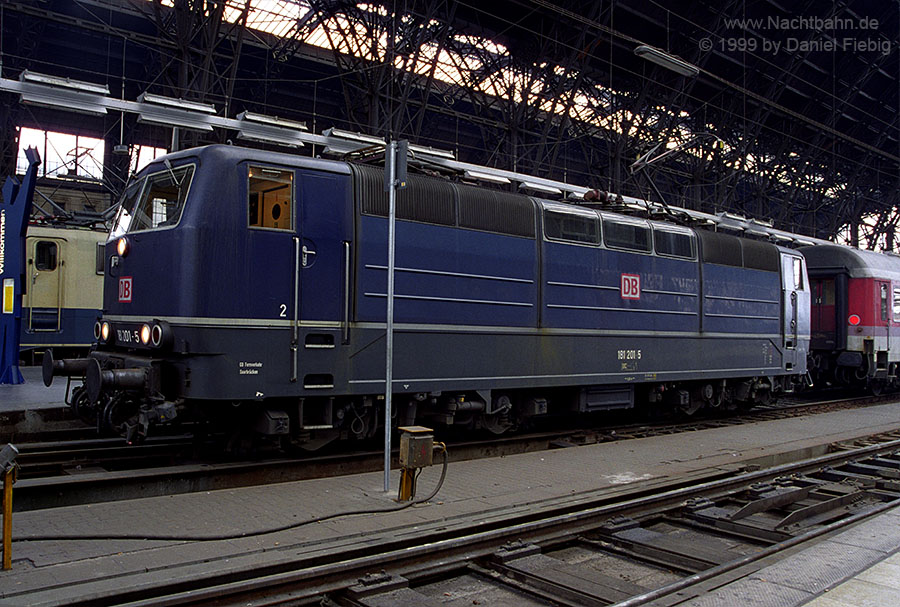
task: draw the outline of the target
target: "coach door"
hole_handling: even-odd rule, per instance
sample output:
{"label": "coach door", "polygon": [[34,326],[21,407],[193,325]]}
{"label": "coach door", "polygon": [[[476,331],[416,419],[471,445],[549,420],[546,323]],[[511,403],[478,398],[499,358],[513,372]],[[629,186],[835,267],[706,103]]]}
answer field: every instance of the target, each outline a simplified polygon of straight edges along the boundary
{"label": "coach door", "polygon": [[835,279],[831,278],[810,279],[812,294],[811,318],[812,338],[811,349],[835,349],[837,345],[836,327],[837,329],[836,316]]}
{"label": "coach door", "polygon": [[[891,339],[890,320],[891,314],[890,287],[890,283],[885,281],[876,281],[878,292],[879,310],[878,319],[879,333],[883,332],[885,340],[883,349],[890,352],[891,346]],[[878,335],[876,332],[876,349],[881,351]],[[878,365],[881,366],[881,360]]]}
{"label": "coach door", "polygon": [[25,300],[25,305],[28,309],[27,330],[34,332],[44,331],[55,332],[60,330],[62,265],[61,254],[63,241],[59,239],[29,238],[29,253],[28,270],[30,274]]}

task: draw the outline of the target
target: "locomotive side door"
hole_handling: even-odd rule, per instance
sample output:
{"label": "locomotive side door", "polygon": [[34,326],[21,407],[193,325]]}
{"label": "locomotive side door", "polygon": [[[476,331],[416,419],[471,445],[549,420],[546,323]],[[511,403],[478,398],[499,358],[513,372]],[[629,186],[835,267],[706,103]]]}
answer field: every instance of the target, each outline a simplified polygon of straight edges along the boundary
{"label": "locomotive side door", "polygon": [[29,238],[28,283],[24,304],[29,309],[27,330],[34,332],[53,332],[60,331],[62,263],[62,246],[64,241],[59,239],[37,238]]}
{"label": "locomotive side door", "polygon": [[[248,275],[247,292],[252,295],[255,306],[259,306],[259,316],[273,321],[276,326],[293,329],[291,351],[295,356],[296,328],[296,303],[299,292],[297,265],[299,261],[299,240],[296,236],[296,225],[295,182],[293,169],[252,163],[243,168],[248,176],[248,196],[247,213],[249,232],[247,260],[265,260],[264,272],[249,263],[243,266]],[[287,353],[269,351],[272,363],[285,361]],[[255,359],[253,363],[269,364]]]}
{"label": "locomotive side door", "polygon": [[793,349],[797,347],[798,338],[801,333],[801,311],[802,303],[800,299],[805,289],[802,258],[787,254],[781,253],[783,289],[783,333],[784,347]]}

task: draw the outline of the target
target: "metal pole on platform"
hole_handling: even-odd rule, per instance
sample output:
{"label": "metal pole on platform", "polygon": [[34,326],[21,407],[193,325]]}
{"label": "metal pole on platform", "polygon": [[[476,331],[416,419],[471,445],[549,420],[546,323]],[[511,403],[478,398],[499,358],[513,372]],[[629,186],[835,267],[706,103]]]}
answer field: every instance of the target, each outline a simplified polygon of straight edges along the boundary
{"label": "metal pole on platform", "polygon": [[3,512],[2,533],[2,570],[11,570],[12,511],[13,493],[13,485],[16,479],[16,464],[15,460],[18,454],[18,450],[13,444],[7,444],[0,452],[0,472],[3,484],[2,490],[3,494],[2,507]]}
{"label": "metal pole on platform", "polygon": [[2,569],[7,570],[11,569],[11,548],[12,526],[12,494],[14,469],[11,468],[3,472],[3,517],[2,540],[3,550]]}
{"label": "metal pole on platform", "polygon": [[391,141],[387,146],[386,153],[387,174],[389,193],[388,260],[386,332],[386,373],[385,396],[384,441],[384,491],[388,492],[390,488],[391,442],[393,346],[394,296],[395,249],[396,183],[396,154],[397,146],[395,141]]}

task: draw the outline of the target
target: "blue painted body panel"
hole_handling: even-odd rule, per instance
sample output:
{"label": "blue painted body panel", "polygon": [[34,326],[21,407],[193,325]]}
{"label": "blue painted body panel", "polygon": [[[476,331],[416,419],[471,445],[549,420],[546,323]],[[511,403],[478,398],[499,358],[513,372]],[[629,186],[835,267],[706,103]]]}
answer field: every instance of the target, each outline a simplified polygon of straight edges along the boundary
{"label": "blue painted body panel", "polygon": [[778,334],[782,331],[781,322],[782,313],[781,304],[781,278],[779,273],[760,270],[744,269],[714,264],[703,264],[704,292],[704,330],[708,332],[764,334]]}
{"label": "blue painted body panel", "polygon": [[[694,332],[699,331],[699,279],[697,261],[673,259],[606,249],[565,244],[550,241],[544,243],[544,280],[545,286],[544,309],[544,326],[556,328]],[[621,292],[622,275],[634,275],[640,278],[640,298],[626,300]]]}
{"label": "blue painted body panel", "polygon": [[[536,242],[532,239],[397,220],[395,292],[395,322],[458,325],[479,325],[517,327],[536,327],[538,322],[537,295],[537,259]],[[365,322],[384,322],[386,311],[387,257],[387,221],[382,218],[360,216],[359,280],[357,292],[358,320]]]}

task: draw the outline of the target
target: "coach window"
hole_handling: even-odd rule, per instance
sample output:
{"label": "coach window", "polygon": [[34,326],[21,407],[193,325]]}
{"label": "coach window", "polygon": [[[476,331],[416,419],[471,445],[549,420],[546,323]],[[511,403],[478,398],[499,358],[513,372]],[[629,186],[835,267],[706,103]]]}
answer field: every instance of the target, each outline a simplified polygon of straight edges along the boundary
{"label": "coach window", "polygon": [[56,243],[51,241],[40,241],[36,243],[34,261],[35,269],[39,271],[54,271],[57,266],[57,253],[58,249]]}
{"label": "coach window", "polygon": [[287,170],[250,166],[249,173],[248,219],[249,226],[253,227],[286,230],[293,230],[292,214],[293,204],[293,171]]}
{"label": "coach window", "polygon": [[544,210],[544,224],[545,234],[548,239],[559,240],[589,244],[600,244],[599,220],[596,215],[590,216]]}
{"label": "coach window", "polygon": [[900,322],[900,286],[893,286],[893,320],[896,322]]}
{"label": "coach window", "polygon": [[886,283],[881,283],[880,288],[881,317],[881,321],[888,321],[888,287]]}

